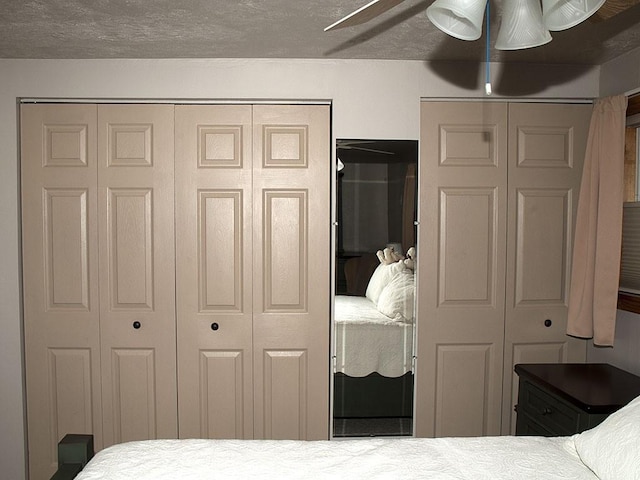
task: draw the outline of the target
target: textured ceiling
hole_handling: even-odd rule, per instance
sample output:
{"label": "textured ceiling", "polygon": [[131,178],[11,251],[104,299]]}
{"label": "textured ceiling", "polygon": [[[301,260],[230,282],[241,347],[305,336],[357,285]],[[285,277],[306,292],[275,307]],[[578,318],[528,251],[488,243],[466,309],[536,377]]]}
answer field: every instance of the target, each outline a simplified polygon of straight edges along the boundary
{"label": "textured ceiling", "polygon": [[[360,26],[324,33],[323,28],[368,2],[368,0],[260,0],[243,1],[222,0],[0,0],[0,58],[292,58],[379,59],[483,61],[484,41],[468,42],[453,39],[435,28],[423,13],[432,0],[407,0],[369,23]],[[640,46],[640,3],[605,21],[587,21],[567,31],[552,33],[554,40],[545,46],[513,52],[491,51],[491,61],[580,64],[585,65],[600,64]],[[491,38],[494,43],[499,24],[500,3],[493,0]]]}

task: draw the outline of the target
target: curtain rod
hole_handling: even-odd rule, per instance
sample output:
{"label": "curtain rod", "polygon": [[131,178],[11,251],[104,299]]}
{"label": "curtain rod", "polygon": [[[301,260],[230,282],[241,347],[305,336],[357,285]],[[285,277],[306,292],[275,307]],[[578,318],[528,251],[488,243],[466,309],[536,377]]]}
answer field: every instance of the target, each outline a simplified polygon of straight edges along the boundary
{"label": "curtain rod", "polygon": [[25,97],[18,99],[20,104],[29,103],[86,103],[109,104],[181,104],[189,105],[196,104],[214,105],[225,104],[241,105],[239,104],[260,104],[271,105],[278,104],[289,105],[293,104],[326,105],[331,105],[332,101],[328,99],[320,99],[316,100],[310,99],[275,99],[271,100],[265,99],[204,99],[198,99],[144,98],[45,98]]}
{"label": "curtain rod", "polygon": [[507,103],[542,103],[587,104],[592,104],[594,99],[588,98],[575,98],[571,99],[565,98],[532,98],[510,97],[485,97],[421,97],[420,101],[445,102],[464,102]]}

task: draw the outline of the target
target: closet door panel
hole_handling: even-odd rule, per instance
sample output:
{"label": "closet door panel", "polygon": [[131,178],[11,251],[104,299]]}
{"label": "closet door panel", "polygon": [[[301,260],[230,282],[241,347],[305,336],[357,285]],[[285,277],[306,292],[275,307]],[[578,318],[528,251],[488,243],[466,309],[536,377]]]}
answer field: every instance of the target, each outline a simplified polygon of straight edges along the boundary
{"label": "closet door panel", "polygon": [[200,233],[199,244],[199,264],[200,276],[199,307],[201,311],[242,311],[243,301],[242,296],[244,281],[241,267],[243,263],[242,242],[244,235],[242,228],[244,195],[241,189],[228,190],[215,189],[211,190],[199,190],[198,195],[198,229]]}
{"label": "closet door panel", "polygon": [[563,305],[567,294],[568,252],[572,246],[567,243],[571,237],[569,220],[571,216],[569,209],[572,192],[562,189],[518,189],[515,208],[518,214],[516,237],[517,244],[515,262],[516,273],[515,292],[515,304],[522,306],[530,306],[542,303]]}
{"label": "closet door panel", "polygon": [[[441,344],[437,346],[436,401],[436,408],[438,412],[435,425],[435,436],[482,436],[487,429],[486,420],[491,417],[492,403],[495,399],[491,391],[492,385],[496,380],[492,365],[496,358],[491,344]],[[464,385],[464,395],[460,391],[460,385]]]}
{"label": "closet door panel", "polygon": [[418,315],[416,386],[416,436],[460,436],[493,435],[500,433],[504,326],[504,256],[506,233],[506,105],[498,103],[461,103],[423,102],[421,109],[421,153],[418,267]]}
{"label": "closet door panel", "polygon": [[309,192],[306,188],[299,190],[263,190],[263,224],[264,234],[263,269],[264,300],[263,309],[268,312],[295,311],[307,311],[308,273],[307,261],[308,255],[308,244],[307,231],[309,227],[308,214],[308,202]]}
{"label": "closet door panel", "polygon": [[114,437],[120,442],[143,439],[151,439],[158,438],[158,424],[156,406],[157,397],[156,378],[156,372],[161,366],[157,359],[153,348],[111,348],[111,358],[104,360],[110,363],[110,372],[112,380],[108,394],[112,402],[113,416],[112,424]]}
{"label": "closet door panel", "polygon": [[97,253],[97,228],[96,105],[21,105],[21,141],[23,276],[27,427],[28,431],[29,469],[33,478],[49,478],[56,470],[58,441],[66,434],[72,432],[93,433],[96,449],[102,448],[102,437],[100,381],[99,320]]}
{"label": "closet door panel", "polygon": [[254,105],[254,180],[253,184],[254,218],[254,296],[254,377],[255,438],[327,439],[329,434],[329,342],[330,208],[330,163],[329,106],[276,106]]}
{"label": "closet door panel", "polygon": [[263,358],[264,404],[264,437],[275,439],[307,438],[307,409],[306,386],[308,382],[307,350],[285,350],[279,351],[265,350]]}
{"label": "closet door panel", "polygon": [[87,216],[89,188],[57,188],[43,188],[44,249],[45,289],[47,309],[54,311],[68,309],[79,311],[89,310],[89,264],[88,239],[89,229]]}
{"label": "closet door panel", "polygon": [[567,311],[575,217],[591,110],[591,105],[529,104],[511,104],[509,108],[509,204],[515,208],[510,209],[507,248],[507,291],[505,333],[505,364],[503,414],[503,434],[515,432],[515,414],[512,409],[517,400],[517,378],[513,371],[514,364],[524,362],[583,362],[586,357],[586,342],[566,335]]}
{"label": "closet door panel", "polygon": [[153,210],[153,188],[108,188],[106,205],[108,220],[106,240],[109,246],[109,272],[108,270],[110,309],[115,310],[150,310],[154,309],[153,288],[153,226],[152,222]]}
{"label": "closet door panel", "polygon": [[173,172],[174,143],[173,105],[99,105],[98,110],[98,158],[101,320],[104,420],[105,445],[138,439],[175,438],[177,434],[175,299]]}
{"label": "closet door panel", "polygon": [[496,190],[492,188],[441,188],[440,193],[440,219],[438,244],[440,253],[439,261],[438,282],[439,287],[438,300],[441,306],[466,305],[492,305],[495,285],[498,272],[494,269],[496,253],[495,248],[499,240],[496,236],[497,230],[497,218]]}
{"label": "closet door panel", "polygon": [[245,400],[246,396],[245,377],[246,370],[251,368],[245,365],[243,351],[212,351],[200,350],[200,376],[198,385],[200,397],[199,419],[199,428],[205,438],[246,438],[244,433],[247,420],[245,412]]}
{"label": "closet door panel", "polygon": [[251,106],[247,105],[176,106],[176,209],[177,309],[179,412],[179,434],[181,438],[253,438],[252,281],[252,156]]}

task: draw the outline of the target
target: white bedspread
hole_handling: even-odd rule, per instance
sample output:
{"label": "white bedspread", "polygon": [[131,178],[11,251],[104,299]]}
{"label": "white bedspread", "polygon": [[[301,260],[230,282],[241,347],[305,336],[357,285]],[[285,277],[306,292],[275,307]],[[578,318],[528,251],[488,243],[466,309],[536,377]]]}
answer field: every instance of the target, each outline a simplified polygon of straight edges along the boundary
{"label": "white bedspread", "polygon": [[402,480],[417,479],[454,480],[561,480],[593,480],[597,478],[580,460],[576,453],[572,437],[483,437],[479,438],[397,439],[378,439],[306,442],[302,441],[216,440],[159,440],[115,445],[98,453],[75,480],[166,480],[189,479],[193,480],[216,479],[386,479]]}
{"label": "white bedspread", "polygon": [[393,320],[378,311],[373,303],[367,297],[351,296],[335,296],[335,320],[337,371],[353,377],[362,377],[375,372],[387,377],[397,377],[411,371],[412,363],[413,339],[413,324]]}

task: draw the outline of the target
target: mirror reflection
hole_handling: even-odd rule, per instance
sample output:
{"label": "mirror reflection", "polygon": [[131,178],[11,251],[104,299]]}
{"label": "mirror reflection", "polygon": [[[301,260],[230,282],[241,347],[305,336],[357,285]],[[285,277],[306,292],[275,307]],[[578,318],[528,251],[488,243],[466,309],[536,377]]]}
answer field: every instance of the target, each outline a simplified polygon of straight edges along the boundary
{"label": "mirror reflection", "polygon": [[413,434],[413,354],[415,315],[415,296],[417,184],[418,141],[404,140],[344,140],[337,140],[337,161],[336,216],[338,221],[336,247],[335,336],[336,373],[334,379],[334,437],[381,436],[405,436]]}

